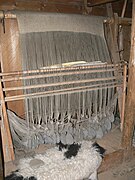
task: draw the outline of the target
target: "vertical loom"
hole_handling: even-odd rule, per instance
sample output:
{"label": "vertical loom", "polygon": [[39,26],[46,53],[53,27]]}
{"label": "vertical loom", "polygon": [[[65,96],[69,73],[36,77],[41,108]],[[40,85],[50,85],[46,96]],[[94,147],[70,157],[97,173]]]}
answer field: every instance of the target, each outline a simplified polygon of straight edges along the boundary
{"label": "vertical loom", "polygon": [[[122,86],[122,76],[117,77],[113,75],[115,71],[121,72],[123,68],[119,65],[106,64],[94,65],[88,64],[80,66],[43,69],[9,73],[7,78],[2,80],[3,83],[9,81],[11,82],[23,80],[25,82],[29,81],[34,84],[25,84],[24,86],[7,88],[2,89],[6,92],[11,91],[25,90],[26,93],[20,95],[7,97],[5,99],[6,102],[13,101],[17,101],[23,99],[28,103],[29,111],[26,111],[26,122],[17,116],[12,112],[8,110],[9,121],[14,143],[15,146],[21,148],[34,148],[43,143],[56,143],[60,141],[70,144],[70,143],[77,142],[83,139],[87,139],[100,138],[111,129],[111,124],[114,120],[114,110],[116,105],[117,95],[115,91],[116,87]],[[47,81],[48,78],[53,78],[54,82]],[[35,115],[34,106],[39,112]],[[44,106],[37,103],[44,103]],[[38,81],[40,84],[34,83]],[[102,73],[104,76],[100,77]],[[112,75],[110,78],[110,72]],[[78,77],[81,76],[81,79]]]}
{"label": "vertical loom", "polygon": [[[104,18],[100,17],[90,17],[75,15],[69,16],[71,15],[32,13],[18,13],[17,16],[19,24],[20,36],[20,42],[22,53],[23,72],[14,73],[9,73],[7,78],[2,80],[2,83],[6,82],[23,81],[23,86],[15,87],[7,87],[3,89],[5,92],[22,90],[23,94],[4,98],[6,102],[12,101],[25,100],[26,121],[24,121],[8,109],[8,114],[13,141],[15,146],[21,148],[34,148],[43,143],[55,143],[61,141],[64,143],[71,143],[86,139],[100,138],[111,129],[111,124],[114,120],[114,114],[117,98],[116,87],[122,86],[122,78],[121,74],[122,68],[120,64],[112,65],[105,39],[104,40],[103,25]],[[61,66],[66,63],[70,65],[66,67]],[[76,64],[82,60],[84,64]],[[76,65],[72,65],[71,66],[73,60]]]}

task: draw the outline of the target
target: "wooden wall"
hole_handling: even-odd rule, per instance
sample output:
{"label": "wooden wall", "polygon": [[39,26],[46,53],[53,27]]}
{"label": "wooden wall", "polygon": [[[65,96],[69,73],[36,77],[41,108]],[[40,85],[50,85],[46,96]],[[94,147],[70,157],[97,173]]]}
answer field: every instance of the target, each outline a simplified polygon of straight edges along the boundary
{"label": "wooden wall", "polygon": [[131,26],[124,26],[123,31],[123,56],[124,60],[129,61],[130,55],[131,40]]}
{"label": "wooden wall", "polygon": [[[112,5],[112,9],[114,13],[118,13],[119,16],[121,16],[123,5],[125,0],[46,0],[48,1],[42,0],[5,0],[1,0],[0,3],[0,10],[6,11],[15,10],[37,11],[47,12],[66,13],[86,14],[92,15],[105,16],[107,15],[106,7],[106,3],[111,3]],[[128,0],[128,1],[125,14],[126,17],[131,17],[132,4],[132,0]]]}
{"label": "wooden wall", "polygon": [[[0,23],[0,42],[2,54],[1,66],[1,70],[2,72],[6,72],[17,71],[22,70],[22,67],[20,58],[19,39],[19,34],[17,20],[16,18],[12,19],[5,19],[5,34],[4,31],[2,23]],[[23,117],[24,111],[23,101],[13,101],[15,102],[10,102],[7,104],[8,108],[15,112],[19,115]],[[7,96],[16,95],[20,94],[20,92],[12,91],[14,92],[9,92],[6,94]],[[12,82],[8,82],[4,85],[7,87],[12,87]],[[18,86],[22,82],[15,82],[14,86],[15,85]]]}

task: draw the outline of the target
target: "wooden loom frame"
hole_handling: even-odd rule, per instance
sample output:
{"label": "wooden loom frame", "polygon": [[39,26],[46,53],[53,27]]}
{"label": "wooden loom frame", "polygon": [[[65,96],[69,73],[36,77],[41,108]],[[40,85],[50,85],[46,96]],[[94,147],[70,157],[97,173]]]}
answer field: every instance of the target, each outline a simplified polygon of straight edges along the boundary
{"label": "wooden loom frame", "polygon": [[[53,93],[53,95],[69,93],[79,92],[87,90],[91,90],[102,89],[107,88],[118,87],[122,86],[125,91],[125,84],[126,82],[122,83],[122,84],[117,82],[117,80],[119,80],[119,77],[114,76],[110,78],[111,77],[103,78],[97,78],[86,80],[82,80],[83,84],[85,82],[96,82],[97,80],[97,84],[94,85],[81,87],[81,86],[76,89],[70,88],[69,90],[67,87],[66,92],[62,90],[56,92],[56,89],[55,92],[50,91],[37,93],[28,94],[24,95],[25,94],[14,96],[9,96],[7,97],[5,96],[6,92],[11,91],[23,89],[22,90],[33,88],[45,87],[49,87],[47,84],[26,86],[4,88],[4,83],[8,81],[12,82],[16,81],[20,81],[24,79],[42,78],[50,76],[54,76],[59,75],[59,76],[71,74],[73,75],[76,74],[84,74],[91,73],[96,72],[94,73],[103,72],[112,72],[114,73],[116,71],[121,73],[123,71],[123,79],[126,80],[125,75],[126,77],[126,73],[125,70],[127,66],[125,63],[124,66],[120,64],[103,64],[101,65],[81,66],[76,67],[58,68],[54,69],[49,69],[22,71],[14,72],[0,73],[1,78],[0,83],[1,106],[3,114],[3,121],[4,125],[6,128],[6,132],[2,132],[3,142],[3,146],[4,156],[5,162],[12,161],[15,159],[13,148],[12,140],[10,132],[6,107],[6,102],[20,100],[20,99],[31,98],[38,97],[36,96],[42,97],[47,96]],[[60,82],[58,83],[54,83],[55,86],[65,84],[65,82]],[[7,146],[9,149],[9,153],[7,156],[6,151],[5,147]],[[109,81],[111,80],[115,80],[116,82],[107,82],[106,83],[103,81]],[[81,81],[76,80],[78,81],[74,81],[71,83],[80,83]],[[5,135],[7,135],[7,137],[8,141],[5,141]],[[123,106],[121,107],[125,108],[124,107],[125,100],[123,100]],[[104,82],[102,83],[98,84],[98,81],[102,81]],[[124,90],[123,97],[125,99],[125,92]],[[48,85],[52,86],[52,82],[51,84]],[[37,74],[39,73],[44,73],[42,74]],[[34,74],[37,73],[36,75]],[[69,83],[71,82],[66,82]]]}
{"label": "wooden loom frame", "polygon": [[[101,172],[105,170],[106,170],[114,165],[115,165],[122,162],[125,156],[125,147],[124,147],[113,153],[106,155],[104,159],[101,167],[99,171]],[[6,102],[5,103],[5,98],[4,94],[3,87],[1,87],[1,100],[2,102],[3,101],[2,105],[3,105],[4,109],[3,107],[3,112],[6,114],[6,107],[4,107]],[[119,24],[124,23],[127,24],[125,25],[130,24],[130,19],[127,19],[127,22],[126,19],[121,18],[121,22]],[[135,152],[134,148],[129,147],[131,148],[129,154],[128,152],[128,156],[130,153],[130,157],[135,156]],[[12,149],[14,148],[11,148],[11,151],[9,152],[13,155],[6,159],[8,160],[6,161],[10,161],[14,159],[14,152],[13,154],[12,153]],[[115,25],[114,27],[116,28],[117,24],[116,21],[111,22],[113,27],[114,23]],[[124,140],[123,140],[122,144],[125,144],[125,141],[128,141],[128,139]],[[123,137],[125,133],[125,128],[122,133],[123,133]],[[124,108],[125,101],[125,99],[123,102],[123,106]],[[123,91],[123,96],[125,96],[125,91]],[[123,90],[125,86],[124,85],[123,83]],[[127,79],[125,77],[125,76],[123,78]],[[3,83],[1,80],[1,84]],[[124,81],[125,83],[126,85],[126,81]],[[2,99],[2,95],[3,96],[3,100]],[[115,32],[116,29],[113,31]],[[124,19],[126,20],[124,21],[123,21]],[[113,36],[116,37],[116,35]],[[116,57],[118,55],[114,56]],[[115,52],[113,53],[116,54]],[[117,59],[117,58],[113,58],[116,59]],[[4,117],[7,118],[6,116]],[[10,18],[12,18],[11,16]],[[14,16],[13,18],[15,18]],[[113,49],[115,49],[114,47]],[[16,71],[15,73],[17,73]],[[126,98],[122,98],[124,99]],[[113,45],[113,42],[112,43]],[[124,110],[123,111],[124,113]]]}

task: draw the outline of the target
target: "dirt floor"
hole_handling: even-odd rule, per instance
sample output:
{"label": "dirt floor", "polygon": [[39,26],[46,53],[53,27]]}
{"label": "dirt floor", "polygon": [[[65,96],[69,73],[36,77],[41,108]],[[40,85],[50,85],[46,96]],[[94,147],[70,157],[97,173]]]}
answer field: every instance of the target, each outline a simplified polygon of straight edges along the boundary
{"label": "dirt floor", "polygon": [[124,163],[112,169],[110,169],[110,170],[99,174],[99,180],[135,180],[135,159],[129,162],[125,163]]}

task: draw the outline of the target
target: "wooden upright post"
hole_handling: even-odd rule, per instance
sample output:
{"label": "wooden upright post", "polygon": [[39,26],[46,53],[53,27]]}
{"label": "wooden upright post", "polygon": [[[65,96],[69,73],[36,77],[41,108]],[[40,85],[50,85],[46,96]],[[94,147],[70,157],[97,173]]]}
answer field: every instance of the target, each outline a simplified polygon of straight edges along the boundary
{"label": "wooden upright post", "polygon": [[127,65],[125,62],[123,69],[123,83],[122,98],[122,102],[121,113],[121,117],[120,115],[121,119],[121,127],[120,127],[122,132],[123,128],[124,120],[125,106],[125,102],[126,94],[127,78]]}
{"label": "wooden upright post", "polygon": [[[109,24],[110,36],[110,43],[109,48],[110,48],[112,53],[111,54],[112,58],[112,62],[115,64],[120,63],[120,58],[118,44],[117,40],[118,36],[118,14],[114,13],[114,15],[113,20],[114,20],[112,24]],[[122,87],[117,87],[116,90],[117,88],[118,96],[118,106],[120,114],[120,118],[121,118],[121,114],[122,100]],[[119,76],[118,72],[115,72],[115,75],[116,77]]]}
{"label": "wooden upright post", "polygon": [[[8,119],[8,115],[7,114],[5,101],[4,96],[2,85],[1,78],[0,76],[0,97],[1,105],[0,109],[2,113],[1,114],[1,118],[2,120],[0,122],[1,133],[2,141],[2,145],[4,157],[4,162],[13,161],[15,157],[14,158],[14,153],[12,141],[10,130]],[[2,58],[1,53],[1,43],[0,45],[0,63]]]}
{"label": "wooden upright post", "polygon": [[127,95],[125,111],[124,125],[123,130],[122,141],[122,145],[125,149],[130,150],[132,146],[132,141],[134,129],[135,121],[135,1],[133,1],[132,14],[132,26],[131,43],[131,47],[130,56],[129,65],[128,74],[129,72],[128,79],[128,84]]}
{"label": "wooden upright post", "polygon": [[4,180],[4,167],[3,154],[2,142],[1,131],[1,120],[0,123],[0,179],[3,180]]}

